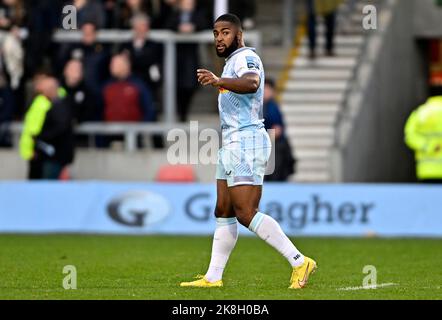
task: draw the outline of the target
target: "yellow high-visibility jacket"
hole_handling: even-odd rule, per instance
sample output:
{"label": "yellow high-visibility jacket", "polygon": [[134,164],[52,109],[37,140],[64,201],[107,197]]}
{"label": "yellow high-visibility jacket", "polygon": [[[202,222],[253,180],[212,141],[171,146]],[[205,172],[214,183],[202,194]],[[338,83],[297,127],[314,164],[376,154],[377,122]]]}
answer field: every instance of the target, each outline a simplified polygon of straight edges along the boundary
{"label": "yellow high-visibility jacket", "polygon": [[423,105],[420,105],[409,117],[405,126],[405,141],[408,146],[415,151],[416,167],[417,178],[421,180],[424,179],[442,179],[442,96],[430,97]]}
{"label": "yellow high-visibility jacket", "polygon": [[[34,138],[40,134],[44,124],[46,117],[47,112],[49,111],[52,106],[52,102],[46,97],[42,95],[37,95],[34,99],[31,105],[25,115],[22,134],[21,135],[19,145],[20,153],[21,157],[25,160],[31,160],[34,156]],[[62,98],[68,94],[64,88],[58,88],[58,96]]]}

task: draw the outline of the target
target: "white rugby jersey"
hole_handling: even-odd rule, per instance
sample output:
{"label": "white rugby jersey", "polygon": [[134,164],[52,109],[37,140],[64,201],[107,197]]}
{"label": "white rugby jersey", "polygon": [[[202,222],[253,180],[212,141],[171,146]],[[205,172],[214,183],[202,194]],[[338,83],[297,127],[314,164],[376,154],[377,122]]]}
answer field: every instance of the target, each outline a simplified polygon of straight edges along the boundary
{"label": "white rugby jersey", "polygon": [[232,142],[240,141],[239,135],[242,130],[255,131],[264,128],[263,109],[264,87],[265,76],[263,66],[260,58],[256,53],[254,48],[244,47],[238,49],[227,58],[222,75],[223,78],[239,78],[247,73],[254,73],[260,75],[260,83],[259,88],[256,93],[246,94],[238,94],[227,90],[223,88],[219,88],[219,92],[218,105],[221,123],[223,142],[223,146]]}

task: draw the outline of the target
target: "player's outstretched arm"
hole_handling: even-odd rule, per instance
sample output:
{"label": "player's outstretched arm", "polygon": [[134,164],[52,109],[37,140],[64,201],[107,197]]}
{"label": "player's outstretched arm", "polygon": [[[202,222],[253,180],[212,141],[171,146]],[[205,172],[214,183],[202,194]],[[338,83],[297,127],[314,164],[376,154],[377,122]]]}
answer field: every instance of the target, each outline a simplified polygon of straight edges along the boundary
{"label": "player's outstretched arm", "polygon": [[258,74],[252,73],[245,73],[242,77],[238,78],[220,78],[215,75],[210,71],[203,69],[197,69],[198,82],[205,86],[207,85],[211,85],[215,87],[221,87],[228,90],[236,93],[241,94],[255,93],[258,89],[260,85],[260,78]]}

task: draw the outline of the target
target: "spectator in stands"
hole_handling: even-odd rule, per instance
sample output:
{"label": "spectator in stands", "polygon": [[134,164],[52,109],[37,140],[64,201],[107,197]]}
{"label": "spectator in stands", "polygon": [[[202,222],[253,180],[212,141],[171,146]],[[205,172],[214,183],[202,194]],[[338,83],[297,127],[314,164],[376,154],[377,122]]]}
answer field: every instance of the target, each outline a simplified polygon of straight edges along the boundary
{"label": "spectator in stands", "polygon": [[9,130],[9,124],[13,118],[14,104],[14,100],[12,92],[8,84],[7,80],[3,71],[3,67],[0,59],[0,147],[11,147],[11,136]]}
{"label": "spectator in stands", "polygon": [[77,123],[97,120],[97,112],[93,97],[89,89],[85,84],[83,72],[83,65],[81,61],[73,59],[66,64],[64,71],[64,77],[62,83],[63,88],[67,91],[67,100],[73,112],[73,115]]}
{"label": "spectator in stands", "polygon": [[38,94],[31,105],[25,117],[24,126],[20,141],[20,153],[22,158],[29,161],[29,179],[58,179],[63,168],[73,162],[74,154],[73,119],[71,110],[65,98],[65,92],[60,88],[56,79],[46,75],[36,75],[34,82],[35,89]]}
{"label": "spectator in stands", "polygon": [[[160,112],[159,107],[161,104],[160,90],[162,82],[162,64],[163,52],[162,45],[149,39],[150,25],[150,18],[146,15],[141,13],[134,16],[132,19],[131,23],[134,36],[132,41],[129,43],[123,44],[120,51],[129,55],[131,62],[133,74],[144,82],[151,91],[154,104],[156,109],[154,113],[155,115],[154,121],[157,121],[156,117]],[[153,135],[153,144],[155,148],[163,148],[164,144],[162,135]]]}
{"label": "spectator in stands", "polygon": [[[197,88],[198,84],[195,70],[199,67],[198,44],[178,44],[177,47],[177,103],[179,120],[183,122],[187,121],[189,109],[193,96]],[[203,11],[196,8],[194,0],[180,0],[178,7],[169,17],[166,24],[167,28],[184,34],[196,32],[207,28],[208,22]]]}
{"label": "spectator in stands", "polygon": [[420,106],[411,114],[406,123],[405,128],[405,143],[415,152],[416,166],[416,173],[418,181],[429,183],[442,183],[442,95],[437,95],[429,98],[424,104]]}
{"label": "spectator in stands", "polygon": [[[107,122],[151,122],[155,120],[155,108],[151,93],[148,87],[139,79],[131,74],[131,66],[129,57],[125,54],[118,54],[113,57],[110,65],[111,73],[113,78],[105,87],[103,91],[104,107],[104,120]],[[109,136],[100,140],[99,147],[107,147],[111,141],[122,140],[122,136]],[[137,137],[137,146],[142,148],[143,144],[141,137]]]}
{"label": "spectator in stands", "polygon": [[[149,16],[151,21],[151,27],[157,29],[164,28],[164,23],[171,11],[173,11],[178,0],[123,0],[119,1],[119,5],[115,7],[115,11],[114,15],[116,18],[115,23],[115,27],[125,29],[130,29],[132,25],[131,22],[132,18],[137,15],[142,14]],[[113,0],[104,0],[108,2]]]}
{"label": "spectator in stands", "polygon": [[138,14],[133,17],[131,22],[134,37],[131,42],[122,45],[120,51],[128,53],[131,61],[132,69],[134,75],[143,80],[152,91],[154,99],[158,104],[159,101],[159,89],[161,84],[162,72],[162,59],[163,55],[161,43],[160,44],[149,39],[150,25],[150,18],[144,14]]}
{"label": "spectator in stands", "polygon": [[308,31],[309,43],[309,48],[310,50],[309,55],[310,59],[315,59],[317,55],[316,52],[316,31],[317,15],[320,15],[324,17],[324,19],[326,30],[325,34],[326,38],[325,48],[326,56],[334,56],[334,42],[336,19],[336,11],[342,0],[307,0]]}
{"label": "spectator in stands", "polygon": [[97,31],[95,25],[91,23],[87,23],[82,26],[83,37],[81,43],[70,44],[61,52],[61,56],[58,69],[59,69],[58,74],[61,76],[65,65],[69,60],[74,59],[82,61],[84,70],[84,76],[85,84],[92,94],[94,98],[94,103],[99,111],[102,105],[101,94],[104,83],[109,76],[108,66],[109,62],[109,49],[104,45],[97,42]]}
{"label": "spectator in stands", "polygon": [[118,0],[102,0],[103,4],[105,23],[104,28],[107,29],[116,29],[120,26],[118,24],[119,22],[119,18],[121,14],[119,5],[120,1]]}
{"label": "spectator in stands", "polygon": [[34,74],[33,83],[33,89],[35,96],[30,105],[24,117],[23,130],[21,134],[19,145],[20,156],[24,160],[28,161],[28,179],[33,180],[42,179],[42,171],[43,163],[42,159],[38,158],[35,149],[35,137],[41,132],[46,114],[51,105],[48,101],[42,94],[43,90],[42,85],[45,79],[50,76],[46,73],[42,72]]}
{"label": "spectator in stands", "polygon": [[0,2],[0,30],[9,30],[14,27],[22,27],[24,24],[26,14],[24,2],[23,0],[4,0]]}
{"label": "spectator in stands", "polygon": [[1,55],[4,72],[7,76],[7,81],[9,86],[12,91],[14,104],[13,113],[13,117],[21,115],[24,92],[23,80],[24,72],[24,51],[22,47],[22,40],[20,37],[20,28],[24,27],[26,18],[26,10],[24,0],[2,0],[0,3],[0,30],[5,32],[5,36],[2,39],[0,46]]}
{"label": "spectator in stands", "polygon": [[128,56],[124,54],[118,54],[113,57],[111,62],[110,69],[113,79],[105,86],[103,91],[104,103],[104,119],[108,122],[130,122],[153,121],[155,117],[154,112],[154,107],[152,97],[149,88],[140,80],[131,74],[131,64]]}
{"label": "spectator in stands", "polygon": [[53,32],[60,24],[60,14],[62,11],[62,6],[65,1],[63,0],[28,0],[26,3],[26,12],[31,12],[33,13],[26,16],[26,22],[25,27],[29,30],[29,35],[25,42],[25,73],[28,77],[32,77],[44,64],[50,64],[49,58],[53,58],[55,52],[57,52],[57,44],[52,43],[52,38]]}
{"label": "spectator in stands", "polygon": [[238,16],[242,22],[244,29],[253,29],[255,26],[256,2],[255,0],[199,0],[199,6],[205,10],[207,14],[211,17],[211,22],[213,22],[220,16],[227,13],[232,13]]}
{"label": "spectator in stands", "polygon": [[4,61],[4,65],[5,69],[8,75],[10,85],[13,90],[18,89],[21,83],[24,72],[24,51],[22,47],[18,28],[14,28],[13,30],[6,35],[3,41],[1,48],[1,55]]}
{"label": "spectator in stands", "polygon": [[266,181],[287,181],[288,177],[294,173],[295,171],[296,160],[294,159],[292,150],[288,140],[285,134],[285,127],[282,115],[275,99],[275,84],[273,80],[267,77],[265,81],[264,100],[264,105],[263,109],[264,117],[264,122],[266,130],[273,130],[269,132],[275,142],[275,169],[273,173],[265,177]]}
{"label": "spectator in stands", "polygon": [[[1,48],[0,53],[0,147],[11,146],[11,138],[10,133],[8,128],[9,124],[12,120],[14,115],[15,102],[14,96],[9,80],[9,72],[7,72],[11,70],[11,64],[8,64],[8,55],[10,59],[11,53],[7,54],[3,48]],[[7,47],[8,40],[6,40],[2,46]],[[5,37],[10,39],[10,34]],[[14,48],[9,48],[7,52],[12,51],[10,50]]]}
{"label": "spectator in stands", "polygon": [[106,21],[105,10],[100,0],[74,0],[70,2],[77,10],[77,23],[80,28],[87,23],[91,23],[95,25],[99,29],[104,28]]}
{"label": "spectator in stands", "polygon": [[140,14],[149,15],[151,11],[148,9],[148,5],[147,1],[141,0],[124,0],[122,6],[120,10],[120,17],[119,28],[126,29],[131,29],[131,22],[133,17]]}
{"label": "spectator in stands", "polygon": [[167,21],[168,17],[170,17],[178,5],[178,0],[155,0],[157,1],[152,1],[152,3],[158,3],[153,7],[157,8],[152,10],[152,12],[151,16],[153,17],[152,22],[152,28],[155,29],[163,29],[167,28]]}

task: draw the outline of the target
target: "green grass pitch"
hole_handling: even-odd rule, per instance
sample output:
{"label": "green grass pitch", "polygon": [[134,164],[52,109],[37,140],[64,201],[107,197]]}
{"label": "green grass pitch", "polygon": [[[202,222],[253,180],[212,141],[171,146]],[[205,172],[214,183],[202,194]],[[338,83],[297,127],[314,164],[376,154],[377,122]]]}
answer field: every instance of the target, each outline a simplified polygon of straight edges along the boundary
{"label": "green grass pitch", "polygon": [[[0,235],[0,299],[171,299],[176,300],[199,299],[270,299],[435,299],[442,299],[442,239],[376,239],[294,238],[295,243],[301,251],[317,260],[319,269],[311,278],[308,287],[302,290],[287,290],[291,270],[286,261],[268,245],[253,237],[240,237],[225,272],[223,288],[200,289],[179,287],[179,282],[191,280],[196,274],[205,272],[209,261],[212,237],[148,236],[24,235]],[[374,265],[377,270],[377,284],[392,283],[396,285],[374,289],[352,290],[339,290],[348,287],[360,287],[366,274],[362,272],[364,265]],[[65,265],[74,265],[77,270],[77,290],[65,290],[62,285],[65,275],[62,271]]]}

